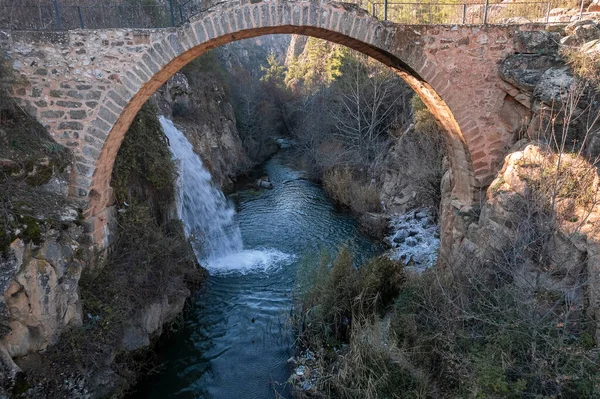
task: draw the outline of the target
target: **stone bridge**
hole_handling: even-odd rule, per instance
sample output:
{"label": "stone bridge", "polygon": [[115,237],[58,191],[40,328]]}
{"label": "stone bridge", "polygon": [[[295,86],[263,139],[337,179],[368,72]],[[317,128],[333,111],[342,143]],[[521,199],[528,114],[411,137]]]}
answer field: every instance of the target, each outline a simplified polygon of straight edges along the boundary
{"label": "stone bridge", "polygon": [[393,69],[415,90],[446,130],[454,179],[453,197],[457,206],[472,204],[491,181],[528,112],[527,103],[500,79],[497,64],[508,54],[524,51],[526,38],[535,37],[536,26],[408,26],[379,21],[357,6],[320,0],[241,0],[218,5],[194,17],[182,26],[175,28],[142,30],[118,29],[53,32],[3,32],[2,42],[16,72],[21,77],[11,90],[18,101],[46,127],[57,141],[71,149],[75,156],[71,174],[70,195],[81,199],[85,210],[86,225],[96,244],[102,247],[108,244],[108,223],[114,215],[112,208],[111,173],[119,147],[129,126],[139,109],[154,92],[184,65],[209,49],[237,40],[270,34],[302,34],[332,41],[371,56]]}

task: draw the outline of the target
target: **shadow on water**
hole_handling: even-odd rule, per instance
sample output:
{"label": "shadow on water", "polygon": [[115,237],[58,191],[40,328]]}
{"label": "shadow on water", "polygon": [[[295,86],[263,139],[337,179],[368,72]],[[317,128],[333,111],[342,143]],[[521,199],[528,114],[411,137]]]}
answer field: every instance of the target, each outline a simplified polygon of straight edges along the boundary
{"label": "shadow on water", "polygon": [[[159,361],[164,362],[164,367],[159,374],[150,377],[139,384],[135,398],[204,398],[227,399],[232,398],[263,399],[276,397],[275,390],[285,397],[290,397],[284,384],[291,372],[285,361],[294,354],[294,343],[289,318],[291,307],[291,291],[295,282],[298,265],[304,257],[325,251],[335,252],[342,243],[350,243],[360,252],[370,257],[383,249],[359,233],[354,219],[346,214],[338,212],[319,186],[304,178],[301,172],[287,166],[284,149],[262,166],[262,175],[268,175],[275,187],[270,190],[257,190],[240,187],[229,196],[236,206],[235,222],[239,225],[244,243],[244,251],[275,252],[280,256],[271,256],[258,268],[248,270],[234,267],[213,268],[204,288],[194,296],[191,307],[179,329],[161,341],[156,350]],[[228,262],[241,261],[233,257]]]}

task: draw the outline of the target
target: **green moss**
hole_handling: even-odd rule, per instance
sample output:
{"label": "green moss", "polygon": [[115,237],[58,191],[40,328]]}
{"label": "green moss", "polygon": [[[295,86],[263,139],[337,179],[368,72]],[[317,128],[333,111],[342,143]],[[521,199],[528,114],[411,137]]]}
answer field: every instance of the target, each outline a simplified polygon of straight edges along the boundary
{"label": "green moss", "polygon": [[127,133],[118,153],[113,171],[112,184],[118,202],[123,203],[144,202],[148,204],[158,219],[166,218],[170,206],[175,198],[175,191],[176,169],[169,150],[167,141],[157,116],[157,110],[152,106],[146,103],[136,117]]}
{"label": "green moss", "polygon": [[25,216],[21,216],[21,222],[27,226],[19,236],[26,242],[32,242],[37,245],[41,244],[42,238],[42,229],[45,223],[31,217]]}
{"label": "green moss", "polygon": [[500,176],[494,183],[490,188],[490,189],[493,194],[497,194],[500,189],[505,182],[504,176]]}

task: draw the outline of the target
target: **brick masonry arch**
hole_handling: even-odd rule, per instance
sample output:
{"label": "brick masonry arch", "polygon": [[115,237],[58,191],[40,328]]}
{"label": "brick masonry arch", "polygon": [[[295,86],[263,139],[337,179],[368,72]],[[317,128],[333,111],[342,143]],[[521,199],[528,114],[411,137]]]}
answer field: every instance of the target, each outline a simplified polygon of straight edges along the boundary
{"label": "brick masonry arch", "polygon": [[87,209],[85,213],[87,229],[98,246],[103,247],[109,243],[109,223],[113,215],[110,182],[114,162],[125,133],[140,108],[153,93],[186,64],[208,50],[233,41],[269,34],[302,34],[344,45],[374,58],[393,69],[416,91],[446,131],[451,166],[454,178],[453,199],[466,206],[477,199],[481,189],[491,182],[498,166],[521,126],[524,107],[508,95],[498,74],[498,62],[515,50],[515,33],[528,27],[490,26],[486,27],[406,26],[381,22],[356,6],[319,0],[243,0],[218,5],[198,15],[179,28],[148,30],[111,29],[94,31],[81,30],[57,33],[6,33],[14,68],[28,81],[14,87],[14,96],[46,126],[57,140],[73,149],[75,155],[70,194],[83,200]]}

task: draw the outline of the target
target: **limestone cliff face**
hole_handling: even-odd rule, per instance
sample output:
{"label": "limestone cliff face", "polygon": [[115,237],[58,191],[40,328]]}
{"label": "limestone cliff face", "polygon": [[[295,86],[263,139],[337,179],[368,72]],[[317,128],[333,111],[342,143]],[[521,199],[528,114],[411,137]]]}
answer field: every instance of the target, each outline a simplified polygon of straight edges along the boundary
{"label": "limestone cliff face", "polygon": [[[489,264],[493,272],[504,272],[516,276],[537,292],[546,292],[561,298],[569,305],[568,317],[579,317],[584,313],[596,321],[600,319],[600,231],[598,222],[600,217],[598,176],[595,167],[583,158],[566,154],[559,157],[545,150],[542,146],[526,141],[520,141],[506,158],[502,169],[487,191],[479,207],[455,210],[447,197],[443,207],[446,211],[442,237],[453,251],[444,253],[445,260],[452,260],[447,266],[465,270],[472,264]],[[596,339],[600,338],[600,328],[596,327],[594,331]],[[451,177],[448,173],[444,180],[446,187]]]}
{"label": "limestone cliff face", "polygon": [[203,162],[211,172],[214,180],[220,187],[227,187],[231,185],[234,178],[249,166],[250,162],[245,153],[237,130],[235,117],[232,106],[228,99],[224,86],[208,73],[194,80],[192,84],[182,72],[176,74],[153,96],[153,100],[158,104],[161,111],[173,120],[178,127],[186,136]]}
{"label": "limestone cliff face", "polygon": [[261,154],[248,154],[244,147],[238,127],[227,80],[234,78],[237,73],[256,80],[262,74],[261,67],[265,65],[270,52],[283,59],[288,47],[290,37],[286,35],[267,35],[267,36],[230,43],[203,56],[198,60],[192,62],[192,68],[184,68],[183,72],[177,73],[151,97],[163,114],[171,118],[192,144],[196,152],[210,171],[215,182],[221,187],[226,189],[231,186],[236,177],[267,157],[274,151],[273,146],[267,146],[268,150]]}
{"label": "limestone cliff face", "polygon": [[12,358],[24,356],[32,352],[40,351],[57,342],[62,331],[70,327],[81,325],[82,319],[80,299],[78,293],[78,285],[84,265],[77,253],[80,247],[78,240],[82,233],[82,229],[72,224],[65,230],[49,230],[40,245],[18,239],[11,244],[9,252],[0,262],[2,273],[0,289],[3,293],[0,303],[2,303],[3,329],[0,347],[6,373],[3,378],[12,379],[19,368],[12,362]]}

